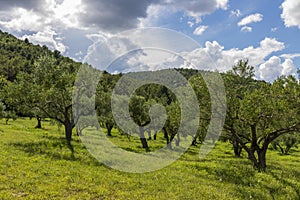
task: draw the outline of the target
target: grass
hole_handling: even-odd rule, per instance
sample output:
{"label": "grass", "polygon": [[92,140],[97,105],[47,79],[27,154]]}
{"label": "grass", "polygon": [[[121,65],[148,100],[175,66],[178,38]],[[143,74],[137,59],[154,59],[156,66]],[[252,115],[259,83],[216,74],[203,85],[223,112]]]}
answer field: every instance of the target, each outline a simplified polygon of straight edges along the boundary
{"label": "grass", "polygon": [[[154,172],[140,174],[126,173],[111,169],[100,163],[90,155],[76,135],[73,142],[75,151],[73,156],[64,139],[63,129],[59,129],[48,122],[43,123],[44,129],[40,130],[33,128],[36,122],[32,120],[19,119],[4,126],[4,121],[0,122],[0,199],[125,199],[259,199],[265,200],[272,199],[300,199],[300,149],[293,149],[292,155],[282,156],[276,151],[268,151],[268,169],[266,173],[259,173],[254,170],[244,154],[242,159],[234,158],[230,144],[226,143],[218,143],[212,152],[203,159],[199,159],[199,148],[192,147],[174,163],[167,167]],[[111,141],[125,149],[136,152],[141,152],[139,140],[133,137],[129,139],[125,136],[120,136],[114,131],[112,134],[119,137],[111,137]],[[148,141],[152,151],[164,145],[163,139],[158,137],[158,141]]]}

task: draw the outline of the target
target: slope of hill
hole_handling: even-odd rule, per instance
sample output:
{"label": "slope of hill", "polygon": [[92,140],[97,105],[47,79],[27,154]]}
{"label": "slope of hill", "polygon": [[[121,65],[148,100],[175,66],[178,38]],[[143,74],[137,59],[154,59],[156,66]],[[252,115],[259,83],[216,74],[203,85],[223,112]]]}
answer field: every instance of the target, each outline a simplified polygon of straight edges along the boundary
{"label": "slope of hill", "polygon": [[56,50],[54,51],[49,50],[47,46],[33,45],[27,38],[23,41],[8,33],[0,30],[0,76],[4,77],[8,80],[12,82],[16,79],[18,72],[22,71],[30,73],[34,65],[34,60],[43,55],[54,55],[56,59],[61,59],[68,60],[68,62],[76,62],[69,58],[61,56],[60,52]]}

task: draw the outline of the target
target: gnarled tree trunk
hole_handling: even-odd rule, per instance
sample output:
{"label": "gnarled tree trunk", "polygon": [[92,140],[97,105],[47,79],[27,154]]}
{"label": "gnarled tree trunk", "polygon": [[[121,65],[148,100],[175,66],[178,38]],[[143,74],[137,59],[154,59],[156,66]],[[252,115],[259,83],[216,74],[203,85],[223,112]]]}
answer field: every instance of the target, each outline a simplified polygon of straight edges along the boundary
{"label": "gnarled tree trunk", "polygon": [[65,134],[67,142],[71,142],[72,138],[72,133],[73,127],[71,123],[67,121],[64,123],[65,130]]}
{"label": "gnarled tree trunk", "polygon": [[[261,172],[265,171],[267,166],[266,163],[266,153],[267,149],[264,148],[256,150],[252,149],[251,148],[248,152],[248,159],[252,161],[253,165],[254,168]],[[255,154],[257,154],[257,158],[256,156]]]}

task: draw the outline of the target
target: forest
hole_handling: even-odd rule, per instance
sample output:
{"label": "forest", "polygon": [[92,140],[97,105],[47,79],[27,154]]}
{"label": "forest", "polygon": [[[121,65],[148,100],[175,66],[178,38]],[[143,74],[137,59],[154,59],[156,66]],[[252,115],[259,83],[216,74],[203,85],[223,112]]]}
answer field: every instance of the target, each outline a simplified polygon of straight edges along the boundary
{"label": "forest", "polygon": [[[184,101],[190,98],[187,87],[191,86],[196,96],[198,105],[189,105],[182,111],[181,99],[168,87],[157,84],[144,84],[131,94],[127,94],[125,88],[114,89],[125,74],[114,74],[104,71],[100,71],[87,64],[77,62],[67,57],[62,56],[59,51],[51,51],[45,46],[33,45],[28,39],[20,40],[9,34],[0,31],[0,119],[1,126],[0,133],[4,131],[13,123],[24,120],[29,120],[33,130],[44,130],[51,123],[63,128],[64,140],[56,148],[66,145],[72,155],[76,157],[76,151],[80,151],[78,136],[84,136],[91,127],[100,129],[112,140],[128,139],[129,151],[131,142],[139,146],[141,152],[151,152],[158,148],[165,147],[171,150],[179,147],[188,140],[192,148],[197,148],[207,142],[214,144],[227,145],[218,153],[228,154],[243,165],[251,166],[255,173],[269,173],[269,160],[273,159],[271,155],[287,156],[296,155],[299,163],[300,123],[300,83],[297,76],[279,77],[272,83],[255,79],[254,67],[249,65],[248,60],[241,60],[232,66],[232,70],[221,74],[225,88],[226,112],[221,133],[207,135],[213,112],[219,112],[217,108],[212,108],[212,94],[207,85],[204,77],[218,72],[199,71],[192,69],[170,69],[153,72],[154,76],[171,73],[179,73],[187,80],[186,84],[176,85],[176,89],[185,94]],[[80,90],[90,91],[89,87],[81,82],[76,85],[77,74],[80,68],[86,70],[84,79],[88,79],[98,74],[100,78],[94,93],[86,92],[80,96]],[[141,128],[126,126],[128,130],[124,130],[118,126],[128,121],[126,114],[122,115],[123,101],[128,101],[130,118]],[[131,72],[126,82],[127,87],[135,87],[138,76],[148,76],[147,72]],[[92,103],[92,111],[88,108],[81,108],[81,113],[74,114],[78,108],[78,101],[74,101],[74,91],[78,92],[75,96],[86,105]],[[149,110],[160,112],[160,107],[164,107],[166,116],[162,115],[152,118],[149,114]],[[114,104],[119,112],[119,116],[114,116],[111,104],[116,100]],[[89,117],[92,112],[96,112],[97,120]],[[195,133],[189,131],[197,124]],[[135,135],[139,140],[131,139],[131,135]],[[300,195],[297,189],[295,197]],[[200,113],[194,114],[198,109]],[[49,138],[49,143],[54,142]]]}

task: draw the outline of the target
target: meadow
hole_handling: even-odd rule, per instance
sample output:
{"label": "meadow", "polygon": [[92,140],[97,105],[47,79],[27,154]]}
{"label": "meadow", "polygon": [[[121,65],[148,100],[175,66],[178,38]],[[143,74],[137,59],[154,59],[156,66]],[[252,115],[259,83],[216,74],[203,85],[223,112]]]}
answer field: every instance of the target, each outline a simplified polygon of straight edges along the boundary
{"label": "meadow", "polygon": [[[219,142],[210,154],[203,159],[199,158],[199,147],[191,147],[187,152],[171,165],[158,171],[141,174],[125,173],[110,168],[100,163],[94,158],[90,154],[82,143],[79,137],[75,136],[72,142],[74,149],[73,153],[69,150],[64,134],[64,129],[52,124],[48,121],[43,121],[43,129],[35,129],[36,121],[27,119],[18,119],[6,125],[4,120],[0,121],[0,199],[126,199],[257,199],[265,200],[272,199],[281,200],[300,199],[300,148],[292,150],[290,154],[283,156],[277,151],[269,150],[267,157],[267,171],[263,173],[255,171],[244,153],[241,158],[234,157],[231,144]],[[114,129],[110,140],[125,149],[137,152],[143,151],[139,140],[132,138],[128,139],[125,135],[121,135]],[[160,135],[157,141],[149,141],[149,147],[157,148],[165,144]]]}

